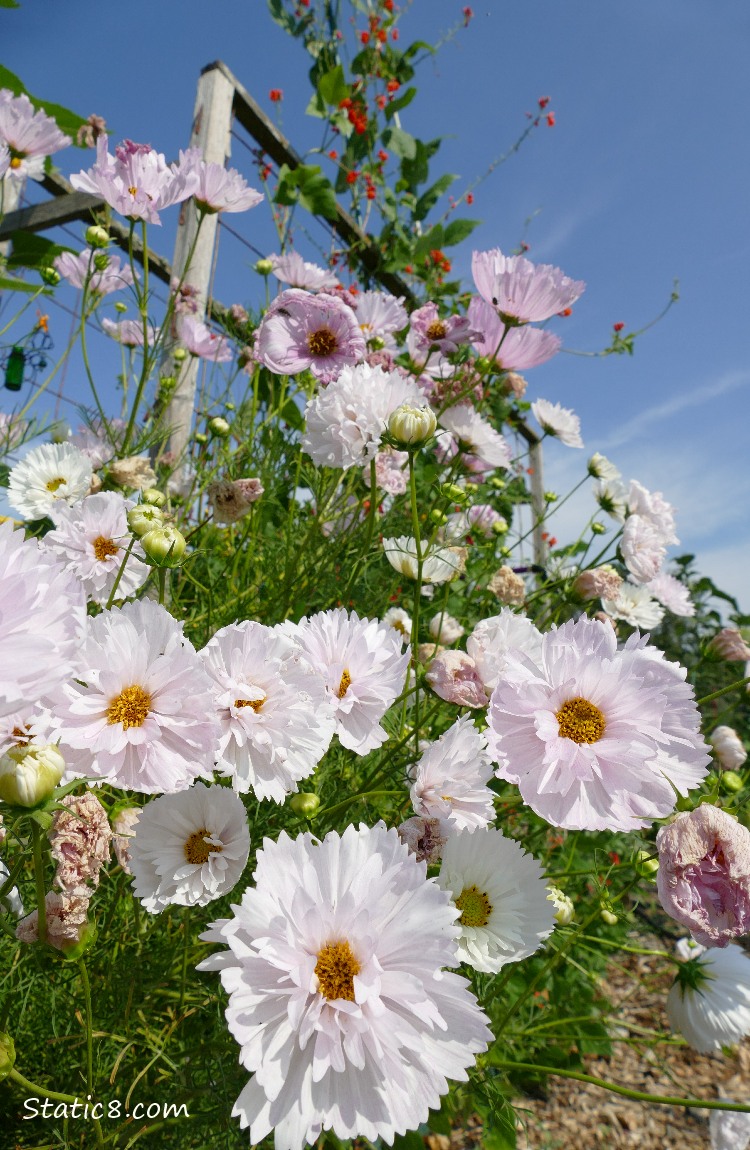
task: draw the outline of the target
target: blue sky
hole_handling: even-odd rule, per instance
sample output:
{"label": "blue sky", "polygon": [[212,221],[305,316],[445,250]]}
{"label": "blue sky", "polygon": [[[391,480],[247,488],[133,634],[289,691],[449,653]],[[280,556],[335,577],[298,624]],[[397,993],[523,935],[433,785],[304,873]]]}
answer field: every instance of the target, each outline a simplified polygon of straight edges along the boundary
{"label": "blue sky", "polygon": [[[454,268],[468,276],[472,246],[512,249],[524,235],[533,259],[557,264],[589,286],[568,320],[556,322],[568,351],[529,374],[529,399],[541,396],[574,408],[581,416],[586,452],[576,452],[551,442],[545,452],[546,485],[562,492],[580,477],[589,451],[602,450],[629,476],[663,492],[678,508],[679,552],[695,551],[701,569],[750,609],[748,506],[750,502],[750,456],[746,444],[750,366],[747,349],[750,243],[747,208],[750,8],[744,0],[709,6],[702,0],[639,0],[624,6],[593,0],[515,4],[474,0],[475,18],[421,72],[419,97],[403,117],[404,127],[422,138],[445,137],[433,170],[459,173],[458,192],[514,141],[540,96],[550,96],[557,123],[534,132],[524,147],[477,189],[472,212],[484,221],[470,242],[453,251]],[[171,158],[187,143],[198,71],[209,62],[222,58],[267,110],[269,88],[284,88],[284,129],[300,148],[316,142],[317,122],[305,119],[308,57],[269,18],[264,0],[131,1],[126,7],[87,0],[22,0],[20,10],[0,10],[0,61],[17,73],[34,95],[106,117],[113,137],[148,141]],[[216,295],[224,301],[258,302],[259,294],[248,250],[226,236],[222,242]],[[402,42],[419,37],[433,42],[460,18],[463,4],[455,0],[414,0],[401,25]],[[681,302],[637,343],[634,357],[597,358],[571,354],[608,345],[614,321],[639,329],[663,308],[677,276]],[[235,220],[238,230],[263,251],[272,246],[261,209]],[[564,539],[592,509],[584,494],[561,511],[554,533]],[[57,161],[66,175],[88,165],[91,154],[71,149]],[[171,219],[153,240],[158,251],[171,257]],[[231,161],[251,175],[248,153],[236,146]],[[60,344],[65,341],[68,319],[60,313]],[[75,394],[78,380],[67,378],[65,391]]]}

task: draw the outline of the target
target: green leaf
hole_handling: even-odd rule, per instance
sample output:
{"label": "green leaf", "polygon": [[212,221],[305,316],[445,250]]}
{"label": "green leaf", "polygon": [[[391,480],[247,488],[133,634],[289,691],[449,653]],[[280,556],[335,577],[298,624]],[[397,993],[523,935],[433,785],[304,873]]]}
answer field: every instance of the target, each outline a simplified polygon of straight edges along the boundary
{"label": "green leaf", "polygon": [[345,80],[343,66],[337,65],[320,78],[317,86],[319,94],[328,105],[338,106],[349,94],[349,88]]}
{"label": "green leaf", "polygon": [[305,114],[319,118],[327,118],[328,112],[325,103],[317,91],[311,97],[309,102],[305,110]]}
{"label": "green leaf", "polygon": [[417,94],[417,89],[411,86],[399,97],[386,105],[384,112],[386,120],[390,120],[395,115],[410,104]]}
{"label": "green leaf", "polygon": [[37,270],[51,267],[55,258],[62,253],[73,249],[56,244],[42,236],[20,230],[11,234],[12,251],[7,262],[8,268],[17,268],[22,267]]}
{"label": "green leaf", "polygon": [[425,218],[431,209],[437,202],[442,195],[452,184],[458,177],[451,174],[445,174],[438,179],[434,184],[419,197],[414,212],[415,218],[420,220]]}
{"label": "green leaf", "polygon": [[290,169],[287,164],[283,164],[279,170],[279,176],[277,188],[274,197],[274,202],[287,206],[298,203],[299,196],[297,186],[297,175],[298,169]]}
{"label": "green leaf", "polygon": [[444,246],[452,246],[457,244],[468,238],[479,224],[480,220],[461,219],[457,219],[448,224],[445,229],[444,240]]}
{"label": "green leaf", "polygon": [[437,224],[420,237],[414,249],[414,256],[415,260],[419,260],[427,256],[430,251],[442,248],[444,241],[444,232],[442,226]]}
{"label": "green leaf", "polygon": [[481,1112],[484,1123],[482,1134],[482,1143],[483,1150],[515,1150],[517,1145],[515,1112],[511,1104],[507,1101],[500,1107],[493,1107],[492,1111],[486,1111],[481,1107]]}
{"label": "green leaf", "polygon": [[55,120],[59,128],[70,137],[74,142],[79,128],[86,123],[85,119],[65,107],[52,102],[40,100],[28,92],[20,78],[0,64],[0,88],[6,88],[12,91],[14,95],[26,94],[35,108],[41,109]]}
{"label": "green leaf", "polygon": [[338,212],[338,205],[333,187],[329,179],[322,172],[320,166],[302,165],[297,170],[300,195],[300,204],[313,214],[320,215],[327,219],[336,219]]}
{"label": "green leaf", "polygon": [[6,464],[0,463],[0,487],[4,487],[7,488],[9,483],[10,469]]}
{"label": "green leaf", "polygon": [[5,8],[19,8],[20,4],[15,0],[0,0],[0,7]]}
{"label": "green leaf", "polygon": [[297,23],[291,14],[287,12],[284,7],[283,0],[268,0],[268,8],[272,19],[286,31],[292,35],[297,35]]}
{"label": "green leaf", "polygon": [[397,127],[384,129],[382,139],[385,147],[390,149],[393,153],[403,159],[411,160],[415,159],[419,142],[412,135]]}
{"label": "green leaf", "polygon": [[393,1150],[424,1150],[424,1142],[422,1136],[416,1131],[410,1131],[403,1135],[396,1135],[393,1142]]}

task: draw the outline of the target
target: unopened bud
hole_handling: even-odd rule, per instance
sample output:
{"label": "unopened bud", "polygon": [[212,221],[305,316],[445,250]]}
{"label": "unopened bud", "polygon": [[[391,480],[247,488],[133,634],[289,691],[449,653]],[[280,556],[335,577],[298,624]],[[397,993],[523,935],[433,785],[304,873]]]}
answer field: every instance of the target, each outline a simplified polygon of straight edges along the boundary
{"label": "unopened bud", "polygon": [[591,524],[591,530],[593,534],[600,535],[606,532],[606,526],[600,522],[596,521]]}
{"label": "unopened bud", "polygon": [[489,485],[496,490],[504,490],[507,485],[506,481],[499,477],[491,477],[489,481]]}
{"label": "unopened bud", "polygon": [[610,926],[614,926],[618,921],[618,916],[611,910],[607,908],[602,908],[600,912],[600,916],[605,923]]}
{"label": "unopened bud", "polygon": [[127,304],[121,301],[117,301],[115,304],[115,310],[119,313],[125,313],[127,310]]}
{"label": "unopened bud", "polygon": [[467,501],[468,497],[466,491],[459,485],[452,483],[443,483],[440,488],[441,495],[447,500],[452,503],[463,503]]}
{"label": "unopened bud", "polygon": [[382,350],[385,346],[385,340],[380,336],[374,336],[368,340],[368,344],[371,350],[377,351]]}
{"label": "unopened bud", "polygon": [[95,270],[99,272],[104,272],[109,265],[110,261],[109,256],[104,252],[96,252],[93,262]]}
{"label": "unopened bud", "polygon": [[60,282],[61,277],[54,267],[39,267],[39,273],[42,280],[47,286],[54,287]]}
{"label": "unopened bud", "polygon": [[435,508],[430,511],[429,519],[438,526],[443,526],[448,520],[448,516],[437,508]]}
{"label": "unopened bud", "polygon": [[482,375],[492,370],[495,365],[494,361],[482,355],[475,360],[475,367]]}
{"label": "unopened bud", "polygon": [[195,442],[202,446],[206,445],[208,442],[208,437],[205,433],[199,432],[194,432],[194,438]]}
{"label": "unopened bud", "polygon": [[267,258],[261,258],[256,262],[255,267],[256,272],[263,276],[267,276],[271,274],[273,270],[273,262]]}
{"label": "unopened bud", "polygon": [[141,537],[154,529],[163,526],[163,517],[159,507],[142,504],[131,509],[127,514],[129,528],[136,536]]}
{"label": "unopened bud", "polygon": [[208,429],[211,434],[220,438],[226,438],[230,435],[231,431],[230,425],[226,419],[217,416],[212,418],[208,423]]}
{"label": "unopened bud", "polygon": [[14,806],[33,807],[50,797],[65,771],[65,760],[55,746],[19,746],[12,746],[0,759],[0,799]]}
{"label": "unopened bud", "polygon": [[544,493],[544,498],[547,503],[553,503],[557,502],[559,497],[558,494],[552,491],[548,491]]}
{"label": "unopened bud", "polygon": [[723,789],[730,793],[736,793],[743,789],[744,783],[742,777],[736,772],[732,770],[722,771],[720,782]]}
{"label": "unopened bud", "polygon": [[141,497],[144,503],[157,508],[163,508],[167,501],[167,496],[156,488],[150,487],[141,492]]}
{"label": "unopened bud", "polygon": [[308,792],[300,792],[293,795],[289,804],[294,813],[309,819],[315,814],[320,806],[320,800],[317,794]]}
{"label": "unopened bud", "polygon": [[639,876],[644,878],[653,880],[659,868],[659,862],[658,858],[652,857],[648,850],[642,849],[637,852],[634,861],[634,868]]}
{"label": "unopened bud", "polygon": [[172,354],[175,361],[179,363],[184,361],[187,357],[188,353],[186,349],[181,347],[178,347],[173,350]]}
{"label": "unopened bud", "polygon": [[392,437],[399,445],[408,446],[420,445],[430,439],[435,432],[437,425],[437,421],[434,411],[428,406],[421,406],[405,403],[399,406],[391,415],[388,422],[388,428]]}
{"label": "unopened bud", "polygon": [[493,521],[491,529],[494,534],[499,536],[507,533],[509,529],[509,525],[507,521],[504,517],[501,517]]}
{"label": "unopened bud", "polygon": [[235,410],[235,403],[229,401],[225,403],[225,407],[227,411],[232,412]]}
{"label": "unopened bud", "polygon": [[186,550],[186,541],[182,533],[175,528],[167,525],[162,525],[151,530],[141,537],[141,545],[145,553],[155,566],[169,568],[178,566],[182,560]]}
{"label": "unopened bud", "polygon": [[106,248],[111,240],[106,228],[99,225],[92,225],[86,230],[85,237],[86,243],[93,248]]}
{"label": "unopened bud", "polygon": [[558,924],[562,926],[569,925],[575,915],[575,910],[573,902],[571,898],[558,888],[549,886],[547,899],[552,902],[556,908],[555,919]]}
{"label": "unopened bud", "polygon": [[16,1058],[14,1042],[10,1035],[0,1031],[0,1082],[9,1076],[14,1067]]}

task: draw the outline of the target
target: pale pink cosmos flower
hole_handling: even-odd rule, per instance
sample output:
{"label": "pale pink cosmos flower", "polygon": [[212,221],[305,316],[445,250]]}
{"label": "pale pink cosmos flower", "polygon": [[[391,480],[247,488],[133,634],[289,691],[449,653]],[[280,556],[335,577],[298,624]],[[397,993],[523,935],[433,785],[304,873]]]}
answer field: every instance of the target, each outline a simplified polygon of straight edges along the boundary
{"label": "pale pink cosmos flower", "polygon": [[367,463],[378,455],[390,415],[403,403],[419,405],[422,401],[417,385],[397,371],[389,372],[362,363],[352,367],[346,366],[328,386],[308,402],[305,413],[306,427],[302,441],[303,449],[317,464],[344,469]]}
{"label": "pale pink cosmos flower", "polygon": [[9,148],[4,142],[0,141],[0,179],[2,179],[6,174],[9,168],[11,159]]}
{"label": "pale pink cosmos flower", "polygon": [[127,139],[116,148],[114,157],[108,151],[108,137],[103,133],[97,141],[97,159],[92,169],[70,177],[73,188],[102,198],[119,213],[131,219],[141,219],[154,224],[161,224],[159,210],[190,198],[198,185],[198,179],[191,164],[168,165],[163,154],[157,152],[148,145],[135,143]]}
{"label": "pale pink cosmos flower", "polygon": [[438,418],[442,427],[453,435],[463,449],[479,461],[485,470],[490,470],[500,467],[505,468],[509,466],[512,455],[510,447],[504,437],[499,433],[470,405],[463,403],[447,408]]}
{"label": "pale pink cosmos flower", "polygon": [[704,803],[693,811],[679,813],[671,824],[660,829],[656,841],[659,854],[659,869],[657,873],[657,888],[662,907],[671,917],[691,931],[697,942],[710,947],[725,947],[732,939],[750,932],[750,832],[733,817],[717,807]]}
{"label": "pale pink cosmos flower", "polygon": [[191,355],[217,363],[230,362],[234,357],[231,342],[225,335],[220,335],[212,332],[208,326],[195,315],[185,314],[179,317],[177,324],[178,338],[184,345]]}
{"label": "pale pink cosmos flower", "polygon": [[486,707],[488,700],[483,683],[473,659],[462,651],[444,650],[433,658],[425,677],[432,690],[441,698],[456,705],[478,709]]}
{"label": "pale pink cosmos flower", "polygon": [[652,521],[637,514],[631,514],[626,520],[620,544],[620,548],[624,562],[636,583],[647,584],[658,575],[666,556],[662,533],[654,525]]}
{"label": "pale pink cosmos flower", "polygon": [[0,94],[0,144],[4,143],[8,149],[9,157],[6,171],[10,178],[18,180],[28,177],[39,181],[44,176],[44,158],[71,144],[71,139],[59,129],[54,119],[40,109],[36,110],[26,94],[15,96],[9,89],[1,89]]}
{"label": "pale pink cosmos flower", "polygon": [[[408,453],[388,447],[377,452],[375,458],[376,484],[379,489],[393,495],[401,494],[406,491],[408,484]],[[370,477],[370,470],[368,465],[363,472],[363,477],[368,484]]]}
{"label": "pale pink cosmos flower", "polygon": [[558,268],[551,265],[536,265],[522,256],[505,256],[498,248],[482,252],[475,251],[472,256],[472,272],[477,289],[482,297],[495,308],[506,322],[525,323],[546,320],[571,306],[585,290],[585,282],[571,280]]}
{"label": "pale pink cosmos flower", "polygon": [[67,809],[54,811],[52,827],[48,833],[51,857],[58,863],[54,882],[65,894],[84,898],[91,896],[92,888],[98,887],[100,870],[109,860],[112,834],[107,814],[98,798],[89,790],[80,795],[67,794],[59,802]]}
{"label": "pale pink cosmos flower", "polygon": [[[480,297],[473,297],[469,305],[468,318],[472,327],[476,329],[472,338],[473,345],[478,355],[486,357],[496,363],[505,371],[514,372],[530,369],[548,361],[559,351],[562,343],[560,338],[552,332],[528,326],[509,327],[504,324],[493,307]],[[515,395],[518,391],[518,384],[510,383]],[[521,395],[525,389],[524,380]]]}
{"label": "pale pink cosmos flower", "polygon": [[489,504],[474,504],[466,511],[466,519],[469,530],[474,530],[487,537],[491,536],[497,529],[507,530],[507,520],[501,515]]}
{"label": "pale pink cosmos flower", "polygon": [[451,355],[458,351],[460,346],[473,340],[479,333],[475,329],[470,317],[456,315],[440,318],[437,303],[429,302],[412,313],[410,333],[414,336],[414,347],[425,354],[435,348],[444,356]]}
{"label": "pale pink cosmos flower", "polygon": [[[79,427],[76,433],[70,436],[70,443],[91,460],[92,466],[96,471],[112,460],[115,454],[115,450],[108,435],[98,421],[94,421],[90,426],[83,425]],[[125,421],[115,418],[109,422],[109,431],[113,436],[125,430]]]}
{"label": "pale pink cosmos flower", "polygon": [[666,545],[679,544],[675,531],[674,507],[664,499],[661,492],[650,492],[635,480],[631,480],[628,498],[628,508],[630,513],[639,515],[649,520],[662,536],[662,542]]}
{"label": "pale pink cosmos flower", "polygon": [[446,819],[452,830],[474,830],[485,827],[494,821],[493,793],[486,784],[492,776],[492,764],[488,753],[486,735],[479,731],[471,718],[465,716],[460,718],[435,742],[428,745],[417,764],[411,769],[412,783],[410,793],[413,809],[418,816]]}
{"label": "pale pink cosmos flower", "polygon": [[5,412],[0,412],[0,457],[8,453],[23,442],[25,433],[28,425],[25,421]]}
{"label": "pale pink cosmos flower", "polygon": [[[87,290],[93,294],[103,296],[132,285],[134,281],[132,269],[126,264],[122,264],[119,256],[111,256],[86,248],[77,257],[70,252],[64,252],[57,256],[53,262],[54,269],[69,283],[81,291],[88,280]],[[103,271],[96,268],[94,259],[101,254],[108,261]]]}
{"label": "pale pink cosmos flower", "polygon": [[236,522],[250,511],[253,505],[265,493],[260,478],[244,478],[236,480],[221,479],[208,484],[207,493],[214,522],[227,524]]}
{"label": "pale pink cosmos flower", "polygon": [[339,286],[339,282],[337,276],[313,263],[304,260],[298,252],[290,252],[282,255],[271,255],[267,258],[272,262],[273,272],[277,279],[293,288],[303,289],[314,292],[321,291],[326,292]]}
{"label": "pale pink cosmos flower", "polygon": [[389,735],[382,725],[383,717],[404,688],[410,656],[409,651],[402,652],[401,636],[390,626],[377,620],[371,620],[340,608],[303,618],[297,626],[285,624],[287,631],[299,644],[312,668],[323,680],[330,705],[333,709],[336,732],[342,745],[361,756],[385,743]]}
{"label": "pale pink cosmos flower", "polygon": [[531,410],[545,433],[559,439],[562,444],[581,449],[584,445],[580,435],[580,419],[572,410],[544,399],[538,399],[531,404]]}
{"label": "pale pink cosmos flower", "polygon": [[355,312],[360,329],[366,341],[381,340],[386,350],[395,351],[397,345],[392,335],[405,327],[408,322],[408,315],[403,305],[405,297],[396,297],[386,292],[372,290],[359,293],[355,299]]}
{"label": "pale pink cosmos flower", "polygon": [[503,673],[490,699],[488,740],[490,752],[498,765],[497,776],[518,785],[524,801],[550,824],[570,829],[630,831],[672,813],[678,793],[684,795],[701,783],[711,760],[700,732],[701,717],[684,669],[667,661],[661,652],[634,633],[620,651],[611,626],[583,617],[543,634],[538,658],[508,652]]}
{"label": "pale pink cosmos flower", "polygon": [[510,653],[525,655],[535,661],[541,654],[541,633],[526,616],[514,612],[504,606],[499,614],[482,620],[477,624],[466,642],[467,652],[474,660],[488,698],[502,676],[505,668],[507,657]]}
{"label": "pale pink cosmos flower", "polygon": [[[102,327],[106,334],[124,346],[131,347],[142,347],[144,343],[144,328],[142,322],[132,319],[125,319],[118,322],[105,317],[102,321]],[[146,331],[148,346],[152,346],[156,339],[156,330],[153,324],[148,323]]]}
{"label": "pale pink cosmos flower", "polygon": [[750,660],[750,649],[740,631],[735,628],[725,627],[712,638],[708,645],[708,650],[714,654],[728,661],[745,661]]}
{"label": "pale pink cosmos flower", "polygon": [[264,198],[263,194],[248,185],[243,176],[234,168],[228,169],[222,164],[204,160],[201,148],[193,148],[180,152],[178,167],[183,168],[191,168],[197,180],[195,188],[192,194],[198,208],[207,214],[246,211],[258,205]]}
{"label": "pale pink cosmos flower", "polygon": [[645,585],[648,592],[673,614],[686,617],[695,616],[695,607],[690,597],[690,591],[685,585],[673,576],[661,570],[654,578],[648,581]]}
{"label": "pale pink cosmos flower", "polygon": [[324,293],[316,295],[297,289],[290,289],[281,293],[271,305],[256,332],[256,350],[259,360],[274,373],[289,375],[307,370],[323,381],[330,381],[346,366],[352,366],[365,356],[366,344],[354,312],[337,297]]}
{"label": "pale pink cosmos flower", "polygon": [[743,743],[734,729],[725,725],[718,725],[709,737],[709,741],[722,768],[726,770],[735,770],[742,766],[747,759],[747,752]]}
{"label": "pale pink cosmos flower", "polygon": [[447,612],[439,611],[433,616],[428,625],[429,634],[439,643],[446,644],[452,644],[462,637],[464,633],[464,628],[456,618]]}
{"label": "pale pink cosmos flower", "polygon": [[504,565],[492,575],[487,587],[497,598],[500,602],[509,605],[521,605],[525,602],[526,588],[523,578],[507,565]]}

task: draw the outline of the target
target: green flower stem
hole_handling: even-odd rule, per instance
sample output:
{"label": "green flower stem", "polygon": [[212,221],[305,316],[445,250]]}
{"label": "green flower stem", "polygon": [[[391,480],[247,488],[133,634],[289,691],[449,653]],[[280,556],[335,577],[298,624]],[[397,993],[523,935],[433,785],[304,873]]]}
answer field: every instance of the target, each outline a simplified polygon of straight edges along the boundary
{"label": "green flower stem", "polygon": [[189,913],[189,906],[183,909],[182,924],[182,956],[180,986],[178,1013],[182,1014],[186,989],[188,959],[190,918]]}
{"label": "green flower stem", "polygon": [[333,814],[345,809],[357,801],[378,796],[397,796],[404,797],[404,788],[397,790],[387,789],[389,790],[380,789],[363,792],[355,794],[331,807],[324,808],[316,812],[316,820],[324,815],[329,816]]}
{"label": "green flower stem", "polygon": [[574,1071],[526,1063],[492,1059],[492,1066],[498,1068],[511,1071],[516,1070],[552,1075],[572,1079],[597,1086],[601,1088],[636,1101],[641,1101],[664,1105],[750,1113],[750,1104],[660,1095],[630,1089],[594,1076]]}
{"label": "green flower stem", "polygon": [[12,1080],[25,1089],[30,1095],[43,1097],[55,1101],[70,1103],[81,1101],[77,1096],[52,1091],[47,1088],[34,1083],[25,1078],[17,1069],[13,1068],[8,1076]]}
{"label": "green flower stem", "polygon": [[108,612],[111,609],[117,590],[136,539],[132,537],[120,566],[105,608]]}
{"label": "green flower stem", "polygon": [[745,685],[750,684],[750,675],[708,695],[698,700],[696,705],[699,707],[731,692]]}
{"label": "green flower stem", "polygon": [[43,944],[47,942],[46,912],[46,896],[43,855],[42,850],[42,833],[37,823],[32,818],[31,825],[34,869],[38,916],[38,939]]}
{"label": "green flower stem", "polygon": [[597,945],[603,945],[608,946],[618,951],[639,955],[659,957],[679,966],[681,963],[679,959],[665,951],[654,949],[648,949],[629,946],[604,938],[579,934],[578,939],[594,943]]}
{"label": "green flower stem", "polygon": [[[417,561],[417,569],[415,585],[411,640],[412,650],[412,661],[418,685],[419,618],[421,601],[423,558],[417,499],[417,491],[414,452],[410,449],[409,456],[410,503],[411,508],[412,528],[415,545]],[[414,694],[414,729],[415,753],[419,754],[419,688]]]}
{"label": "green flower stem", "polygon": [[85,1008],[86,1046],[87,1053],[86,1062],[87,1093],[93,1096],[93,1032],[91,995],[90,984],[84,958],[78,958],[78,965],[84,994]]}

